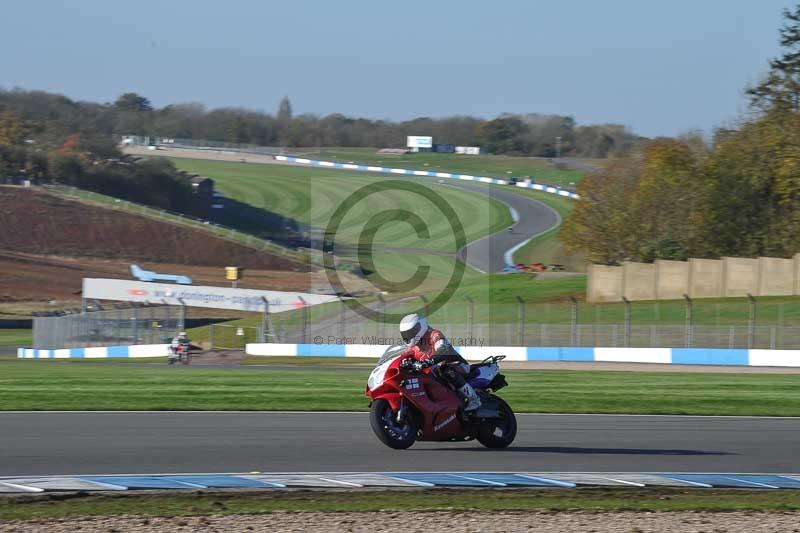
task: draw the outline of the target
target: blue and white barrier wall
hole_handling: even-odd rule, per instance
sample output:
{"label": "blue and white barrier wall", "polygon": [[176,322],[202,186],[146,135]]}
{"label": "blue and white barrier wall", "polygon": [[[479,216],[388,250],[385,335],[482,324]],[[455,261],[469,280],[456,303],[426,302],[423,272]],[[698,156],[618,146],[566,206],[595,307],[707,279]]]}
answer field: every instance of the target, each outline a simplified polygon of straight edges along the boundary
{"label": "blue and white barrier wall", "polygon": [[[344,169],[367,172],[372,172],[412,176],[442,178],[484,182],[484,183],[508,185],[509,181],[490,177],[444,172],[416,170],[336,162],[316,160],[291,156],[275,156],[276,160],[292,163],[331,168]],[[574,199],[578,199],[579,195],[553,186],[535,183],[517,182],[516,187],[533,189]]]}
{"label": "blue and white barrier wall", "polygon": [[[720,349],[692,348],[624,348],[606,347],[602,348],[582,347],[470,347],[455,347],[468,360],[479,361],[490,355],[505,354],[508,361],[552,361],[653,363],[666,364],[757,366],[800,367],[800,350]],[[378,358],[387,346],[359,344],[285,344],[255,343],[246,345],[246,354],[257,356],[363,357]]]}
{"label": "blue and white barrier wall", "polygon": [[49,350],[39,349],[18,348],[16,357],[27,359],[41,359],[46,358],[50,359],[93,358],[116,358],[165,357],[170,355],[169,344],[155,344],[149,345],[116,346],[58,349]]}

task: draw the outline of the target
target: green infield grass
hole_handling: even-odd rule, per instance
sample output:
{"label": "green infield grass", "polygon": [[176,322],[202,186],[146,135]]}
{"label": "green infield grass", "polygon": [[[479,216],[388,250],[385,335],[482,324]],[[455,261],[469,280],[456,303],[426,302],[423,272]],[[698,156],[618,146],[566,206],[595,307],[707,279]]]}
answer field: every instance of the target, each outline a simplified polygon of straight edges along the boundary
{"label": "green infield grass", "polygon": [[5,347],[28,347],[32,345],[32,329],[0,329],[0,346]]}
{"label": "green infield grass", "polygon": [[[27,495],[0,498],[0,521],[61,519],[106,516],[170,517],[216,515],[249,515],[279,512],[319,512],[466,511],[481,512],[504,511],[585,512],[627,511],[642,512],[696,511],[726,512],[735,511],[761,511],[790,512],[800,510],[800,490],[768,490],[640,488],[583,488],[574,490],[534,489],[496,490],[489,489],[385,490],[315,491],[266,491],[246,493],[197,491],[192,493],[132,494]],[[27,529],[20,523],[20,531]]]}
{"label": "green infield grass", "polygon": [[[0,361],[0,410],[254,410],[365,411],[369,406],[363,390],[369,373],[369,366],[348,368],[287,367],[222,369],[194,367],[66,362],[47,360]],[[507,370],[509,387],[499,393],[519,412],[800,416],[800,375],[577,371],[555,371]]]}
{"label": "green infield grass", "polygon": [[[325,169],[275,165],[257,165],[234,162],[223,162],[172,158],[175,165],[180,169],[214,178],[217,189],[228,197],[318,227],[326,227],[333,214],[346,199],[364,186],[386,181],[387,177]],[[385,225],[376,235],[375,244],[397,248],[406,247],[433,251],[452,250],[454,242],[450,225],[444,214],[422,200],[404,191],[388,190],[361,200],[343,220],[336,238],[348,243],[356,243],[364,224],[373,214],[394,209],[403,209],[419,215],[427,224],[430,234],[429,238],[421,238],[403,221],[394,221]],[[450,205],[457,208],[468,242],[511,225],[511,218],[507,208],[501,203],[482,194],[441,187],[433,180],[428,180],[425,184],[443,196]]]}
{"label": "green infield grass", "polygon": [[[320,228],[326,228],[337,209],[362,187],[387,181],[386,177],[336,170],[276,165],[266,165],[173,158],[175,165],[182,170],[211,177],[215,180],[216,188],[227,197]],[[454,254],[457,250],[451,220],[439,209],[409,191],[389,190],[358,200],[344,217],[335,234],[336,243],[348,245],[359,243],[365,224],[373,215],[402,210],[418,215],[428,232],[420,238],[408,222],[397,220],[386,221],[377,232],[373,241],[379,252],[374,254],[377,272],[390,281],[403,281],[415,272],[418,265],[427,265],[431,270],[426,283],[440,285],[447,281],[453,269]],[[456,213],[467,243],[505,228],[512,223],[510,212],[505,205],[482,194],[444,187],[431,179],[423,184],[440,194]],[[337,251],[337,255],[347,258],[348,254]]]}

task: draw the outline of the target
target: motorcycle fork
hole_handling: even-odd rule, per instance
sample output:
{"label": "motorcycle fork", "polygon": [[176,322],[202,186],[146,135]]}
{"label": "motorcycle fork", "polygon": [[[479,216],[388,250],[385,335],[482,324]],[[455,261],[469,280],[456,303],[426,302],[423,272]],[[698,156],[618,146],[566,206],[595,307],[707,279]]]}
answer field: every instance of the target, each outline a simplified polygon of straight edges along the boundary
{"label": "motorcycle fork", "polygon": [[405,421],[406,411],[407,405],[405,399],[401,397],[400,399],[399,406],[397,413],[396,421],[399,423],[403,423]]}

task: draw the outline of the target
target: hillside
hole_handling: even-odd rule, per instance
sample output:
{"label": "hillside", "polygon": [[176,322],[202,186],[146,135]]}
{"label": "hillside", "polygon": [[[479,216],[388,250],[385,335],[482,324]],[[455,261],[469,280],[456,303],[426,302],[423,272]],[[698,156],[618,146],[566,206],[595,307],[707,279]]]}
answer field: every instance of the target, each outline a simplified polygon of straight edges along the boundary
{"label": "hillside", "polygon": [[245,268],[284,271],[309,271],[311,266],[240,245],[200,230],[69,200],[38,190],[3,186],[0,190],[0,250],[33,254],[124,259],[188,265],[213,266],[237,265]]}
{"label": "hillside", "polygon": [[[0,251],[0,318],[27,316],[36,311],[50,311],[58,309],[79,307],[83,277],[96,277],[122,279],[131,279],[129,267],[132,260],[83,257],[47,256],[12,252]],[[240,287],[270,290],[307,291],[312,280],[312,275],[288,271],[247,269]],[[180,273],[191,277],[196,285],[227,286],[229,282],[225,281],[223,268],[216,266],[191,266],[169,263],[141,262],[141,266],[155,271]],[[228,316],[223,312],[215,309],[210,316]],[[199,310],[193,310],[191,315],[196,317],[205,314]]]}

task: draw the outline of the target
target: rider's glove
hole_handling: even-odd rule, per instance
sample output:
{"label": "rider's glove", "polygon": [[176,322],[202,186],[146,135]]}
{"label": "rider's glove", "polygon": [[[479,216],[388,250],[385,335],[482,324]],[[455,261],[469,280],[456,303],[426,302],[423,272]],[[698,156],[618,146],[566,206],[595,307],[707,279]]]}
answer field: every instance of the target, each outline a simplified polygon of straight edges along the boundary
{"label": "rider's glove", "polygon": [[415,361],[413,364],[413,369],[418,372],[432,365],[429,359],[425,361]]}

